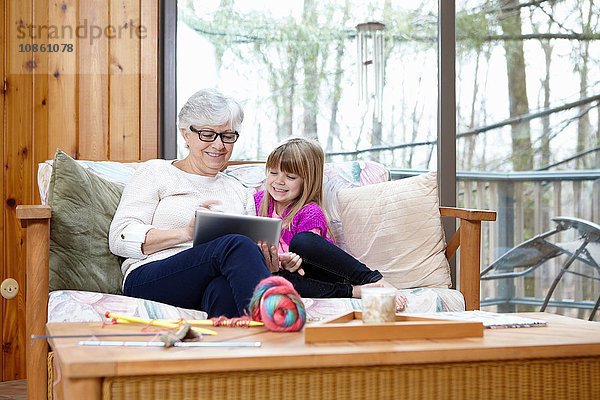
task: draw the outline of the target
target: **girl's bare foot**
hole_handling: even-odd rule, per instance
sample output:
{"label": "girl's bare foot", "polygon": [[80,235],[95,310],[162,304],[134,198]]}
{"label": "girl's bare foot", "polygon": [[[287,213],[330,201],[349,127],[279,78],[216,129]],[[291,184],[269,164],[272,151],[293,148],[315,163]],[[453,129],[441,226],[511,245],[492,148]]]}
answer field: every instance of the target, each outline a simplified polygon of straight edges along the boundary
{"label": "girl's bare foot", "polygon": [[396,294],[396,300],[395,298],[396,306],[396,312],[400,312],[405,310],[407,305],[407,298],[403,294],[398,291]]}

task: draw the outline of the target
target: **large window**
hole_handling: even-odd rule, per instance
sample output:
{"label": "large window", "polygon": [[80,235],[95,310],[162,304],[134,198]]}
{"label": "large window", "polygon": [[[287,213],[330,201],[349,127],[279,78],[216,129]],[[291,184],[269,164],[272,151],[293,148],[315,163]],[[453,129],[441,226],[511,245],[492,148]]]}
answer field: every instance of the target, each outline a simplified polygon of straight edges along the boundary
{"label": "large window", "polygon": [[435,169],[436,158],[435,154],[437,102],[437,1],[382,1],[344,0],[325,2],[310,0],[285,2],[279,1],[180,1],[178,13],[178,106],[194,91],[202,87],[215,86],[243,101],[247,115],[235,157],[242,159],[263,159],[277,142],[291,135],[317,137],[333,160],[348,158],[366,158],[379,160],[392,167],[427,169]]}
{"label": "large window", "polygon": [[[454,159],[453,149],[437,149],[438,132],[456,131],[456,203],[460,206],[498,210],[498,222],[483,225],[482,269],[514,247],[557,226],[554,217],[565,216],[595,223],[600,222],[600,5],[598,0],[529,1],[509,0],[468,0],[455,2],[456,59],[439,58],[446,48],[439,45],[438,25],[447,15],[438,0],[342,0],[323,2],[312,0],[280,1],[256,0],[178,1],[177,91],[178,107],[197,89],[215,86],[243,101],[247,115],[234,158],[261,161],[278,141],[293,134],[319,138],[330,160],[367,159],[383,162],[397,178],[429,170],[445,171],[444,155]],[[561,255],[524,276],[482,281],[482,298],[487,309],[505,311],[538,310],[565,260]],[[571,270],[589,277],[570,274],[557,286],[547,310],[583,317],[594,304],[600,291],[600,269],[576,261]],[[445,66],[456,68],[456,127],[437,123],[452,92],[438,98]],[[558,243],[576,242],[581,233],[571,228],[550,239]],[[179,145],[180,156],[186,150]]]}
{"label": "large window", "polygon": [[[457,139],[458,203],[470,207],[498,210],[498,222],[486,226],[483,265],[488,265],[507,251],[519,246],[518,254],[503,258],[504,266],[496,269],[495,273],[511,277],[482,281],[482,297],[485,305],[507,311],[524,310],[539,310],[561,269],[580,245],[583,231],[570,228],[556,234],[550,234],[558,225],[552,218],[563,216],[599,223],[600,219],[600,137],[599,133],[600,69],[600,2],[591,0],[541,1],[529,2],[514,0],[497,1],[472,0],[460,2],[456,15]],[[582,254],[589,250],[594,261],[589,264],[577,261],[568,269],[581,275],[565,274],[549,297],[547,310],[587,318],[600,293],[599,245],[590,244]],[[534,267],[528,274],[524,268],[511,269],[507,266],[520,264]],[[543,241],[555,243],[564,254],[556,257],[551,245]],[[550,260],[542,263],[544,251]],[[536,236],[536,241],[522,244]]]}

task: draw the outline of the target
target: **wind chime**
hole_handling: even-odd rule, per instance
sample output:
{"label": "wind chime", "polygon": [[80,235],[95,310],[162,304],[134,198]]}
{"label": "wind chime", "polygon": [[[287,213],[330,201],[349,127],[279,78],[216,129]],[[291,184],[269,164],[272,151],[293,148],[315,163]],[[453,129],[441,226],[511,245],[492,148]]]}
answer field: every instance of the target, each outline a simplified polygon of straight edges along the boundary
{"label": "wind chime", "polygon": [[369,103],[370,93],[371,89],[373,92],[372,96],[374,100],[374,117],[377,122],[381,122],[382,118],[382,108],[384,77],[384,66],[383,62],[384,46],[384,34],[385,24],[377,22],[367,22],[356,25],[357,33],[357,54],[359,103]]}

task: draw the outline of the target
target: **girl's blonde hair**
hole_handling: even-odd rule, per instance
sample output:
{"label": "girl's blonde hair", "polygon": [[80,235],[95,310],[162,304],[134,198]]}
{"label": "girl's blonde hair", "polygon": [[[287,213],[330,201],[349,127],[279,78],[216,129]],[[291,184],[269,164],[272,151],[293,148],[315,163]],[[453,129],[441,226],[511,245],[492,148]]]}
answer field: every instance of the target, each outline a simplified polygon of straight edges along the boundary
{"label": "girl's blonde hair", "polygon": [[[322,207],[323,197],[323,182],[324,164],[325,158],[323,150],[318,142],[304,138],[293,138],[287,140],[274,149],[267,158],[266,165],[266,170],[268,175],[270,169],[279,169],[284,172],[300,176],[303,180],[303,189],[300,196],[292,202],[286,211],[287,213],[283,219],[282,227],[289,229],[292,220],[299,210],[307,204],[313,202]],[[269,204],[272,198],[266,189],[259,210],[259,216],[269,216]]]}

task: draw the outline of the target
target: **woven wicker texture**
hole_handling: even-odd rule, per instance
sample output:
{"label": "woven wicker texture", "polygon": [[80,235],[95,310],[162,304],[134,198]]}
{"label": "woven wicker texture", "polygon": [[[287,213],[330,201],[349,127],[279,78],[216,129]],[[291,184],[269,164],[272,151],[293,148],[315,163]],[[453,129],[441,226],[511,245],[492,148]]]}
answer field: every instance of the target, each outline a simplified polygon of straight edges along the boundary
{"label": "woven wicker texture", "polygon": [[359,367],[261,371],[158,376],[107,378],[103,384],[103,399],[122,400],[209,399],[269,400],[276,399],[429,399],[485,399],[489,400],[522,399],[568,399],[585,400],[600,399],[600,358],[564,358],[558,359],[412,365],[377,367]]}
{"label": "woven wicker texture", "polygon": [[54,352],[50,351],[48,354],[47,359],[47,372],[48,370],[47,379],[47,399],[49,400],[53,400],[53,392],[55,367],[54,366]]}

